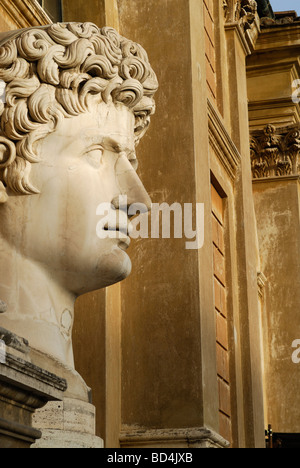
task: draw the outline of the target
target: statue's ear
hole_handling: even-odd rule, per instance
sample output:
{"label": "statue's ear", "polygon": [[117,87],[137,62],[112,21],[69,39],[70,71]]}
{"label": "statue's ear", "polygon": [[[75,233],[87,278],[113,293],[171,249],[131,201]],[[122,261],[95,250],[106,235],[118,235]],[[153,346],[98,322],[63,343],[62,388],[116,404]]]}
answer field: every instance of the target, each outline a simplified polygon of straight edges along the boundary
{"label": "statue's ear", "polygon": [[[16,157],[16,149],[15,144],[11,141],[4,137],[0,136],[0,174],[6,168],[12,164]],[[6,190],[6,189],[2,182],[0,180],[0,204],[4,203],[8,200],[8,196]]]}

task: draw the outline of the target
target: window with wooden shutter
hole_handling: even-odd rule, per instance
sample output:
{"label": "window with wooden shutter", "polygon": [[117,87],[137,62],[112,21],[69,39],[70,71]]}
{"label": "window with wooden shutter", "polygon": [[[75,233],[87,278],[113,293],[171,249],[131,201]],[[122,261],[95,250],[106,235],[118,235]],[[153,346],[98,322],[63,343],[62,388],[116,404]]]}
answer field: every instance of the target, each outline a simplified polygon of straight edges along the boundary
{"label": "window with wooden shutter", "polygon": [[204,16],[205,38],[205,43],[206,65],[206,79],[207,83],[208,91],[211,97],[216,101],[216,67],[215,44],[215,30],[213,8],[213,0],[203,0],[204,8]]}
{"label": "window with wooden shutter", "polygon": [[215,303],[216,325],[217,370],[217,374],[219,393],[219,407],[220,435],[231,443],[231,407],[230,384],[229,361],[228,320],[226,302],[226,273],[225,264],[226,260],[225,255],[224,228],[224,200],[213,185],[211,186],[212,200],[212,215],[213,237],[213,248],[214,256],[213,260],[214,270],[214,285]]}

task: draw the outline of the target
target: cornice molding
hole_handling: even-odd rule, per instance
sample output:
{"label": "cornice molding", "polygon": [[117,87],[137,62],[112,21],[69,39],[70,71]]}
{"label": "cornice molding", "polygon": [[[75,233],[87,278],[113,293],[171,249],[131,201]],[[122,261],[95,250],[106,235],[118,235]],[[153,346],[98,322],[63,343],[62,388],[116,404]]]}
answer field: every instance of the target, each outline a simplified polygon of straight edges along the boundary
{"label": "cornice molding", "polygon": [[295,11],[288,11],[286,12],[281,12],[275,13],[274,18],[266,17],[261,18],[261,26],[267,28],[271,28],[284,25],[291,25],[296,24],[300,25],[300,19]]}
{"label": "cornice molding", "polygon": [[[272,50],[272,52],[281,50],[283,51],[287,51],[290,53],[296,48],[298,51],[300,43],[300,37],[299,33],[300,23],[292,23],[290,24],[280,25],[276,25],[276,27],[270,28],[262,28],[258,40],[256,44],[256,53],[263,53],[269,50]],[[286,47],[288,42],[288,48]]]}
{"label": "cornice molding", "polygon": [[283,183],[290,182],[298,182],[300,185],[300,177],[299,175],[297,176],[282,176],[272,177],[268,177],[257,179],[253,179],[252,182],[253,185],[263,183],[272,183],[285,182]]}
{"label": "cornice molding", "polygon": [[53,23],[51,19],[36,0],[0,0],[0,5],[10,17],[19,29],[35,26],[40,26],[49,24]]}
{"label": "cornice molding", "polygon": [[273,62],[267,61],[269,62],[263,62],[252,64],[253,63],[247,64],[247,78],[249,78],[262,75],[262,74],[266,75],[270,75],[276,73],[286,72],[290,72],[293,78],[295,79],[299,78],[300,74],[300,66],[299,55],[292,55],[287,53],[287,57],[281,57],[280,63],[275,61]]}

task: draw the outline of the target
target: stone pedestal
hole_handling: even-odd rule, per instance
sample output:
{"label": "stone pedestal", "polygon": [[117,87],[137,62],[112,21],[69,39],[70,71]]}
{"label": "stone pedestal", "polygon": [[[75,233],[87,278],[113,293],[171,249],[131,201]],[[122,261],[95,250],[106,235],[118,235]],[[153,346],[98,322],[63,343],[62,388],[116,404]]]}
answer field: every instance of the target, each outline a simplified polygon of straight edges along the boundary
{"label": "stone pedestal", "polygon": [[62,399],[67,386],[66,381],[32,363],[30,357],[30,349],[27,342],[6,330],[0,327],[0,448],[30,448],[31,444],[41,437],[41,432],[32,426],[32,415],[38,409],[46,405],[48,401],[57,401]]}
{"label": "stone pedestal", "polygon": [[91,402],[91,391],[77,371],[63,364],[54,358],[48,355],[35,350],[31,350],[32,361],[37,364],[40,365],[61,376],[66,380],[68,385],[64,395],[63,401],[54,401],[50,402],[44,407],[35,412],[33,419],[33,427],[42,433],[41,438],[34,443],[31,448],[103,448],[103,440],[95,436],[95,407]]}
{"label": "stone pedestal", "polygon": [[80,376],[75,370],[64,365],[52,357],[30,348],[27,341],[0,327],[0,448],[103,448],[103,440],[95,436],[95,408],[90,402],[90,390]]}
{"label": "stone pedestal", "polygon": [[42,431],[42,436],[31,448],[103,448],[103,440],[95,436],[95,408],[92,404],[78,400],[69,398],[65,398],[63,402],[51,402],[45,407],[35,413],[33,424]]}

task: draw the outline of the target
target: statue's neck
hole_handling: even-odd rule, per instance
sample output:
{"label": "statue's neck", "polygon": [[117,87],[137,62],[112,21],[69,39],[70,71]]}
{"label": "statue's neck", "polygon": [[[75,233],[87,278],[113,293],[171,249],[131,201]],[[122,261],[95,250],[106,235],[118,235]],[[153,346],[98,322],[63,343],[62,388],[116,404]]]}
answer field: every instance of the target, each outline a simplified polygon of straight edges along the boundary
{"label": "statue's neck", "polygon": [[0,297],[7,305],[7,311],[0,314],[0,326],[6,328],[29,341],[30,346],[40,351],[53,356],[70,366],[74,365],[73,361],[72,342],[71,337],[73,321],[75,296],[60,286],[55,280],[55,276],[46,272],[42,265],[22,256],[1,240],[0,247]]}

